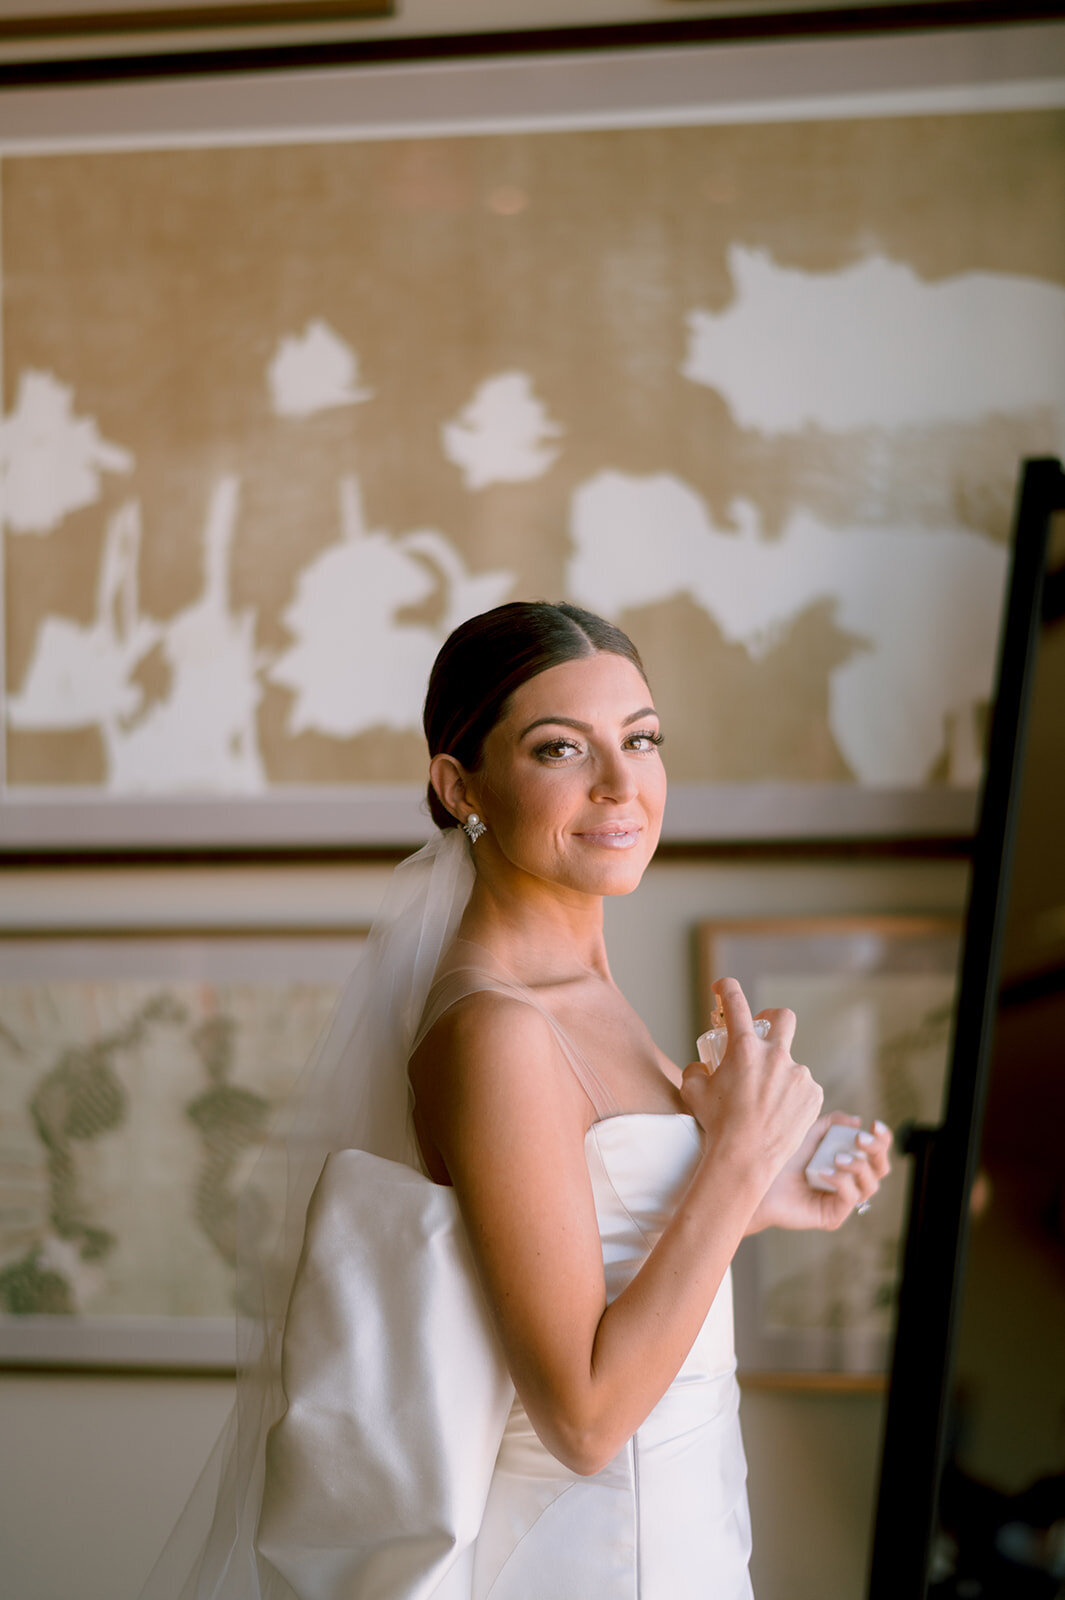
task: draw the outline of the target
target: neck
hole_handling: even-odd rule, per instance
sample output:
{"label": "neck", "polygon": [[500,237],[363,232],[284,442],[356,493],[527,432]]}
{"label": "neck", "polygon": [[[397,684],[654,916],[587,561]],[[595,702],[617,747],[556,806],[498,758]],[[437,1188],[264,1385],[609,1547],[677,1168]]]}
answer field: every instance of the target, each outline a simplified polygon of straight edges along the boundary
{"label": "neck", "polygon": [[602,897],[580,894],[537,879],[524,877],[518,883],[479,870],[458,934],[484,946],[521,980],[533,987],[591,972],[610,978],[603,932]]}

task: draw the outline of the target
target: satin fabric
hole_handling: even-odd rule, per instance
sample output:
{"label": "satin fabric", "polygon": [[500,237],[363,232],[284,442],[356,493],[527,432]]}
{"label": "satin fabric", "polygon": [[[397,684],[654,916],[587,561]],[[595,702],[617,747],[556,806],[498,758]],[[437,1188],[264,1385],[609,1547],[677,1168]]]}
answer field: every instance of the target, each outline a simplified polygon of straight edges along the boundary
{"label": "satin fabric", "polygon": [[309,1209],[306,1239],[287,1320],[281,1375],[289,1405],[267,1439],[265,1485],[258,1537],[259,1552],[304,1600],[396,1600],[434,1595],[469,1599],[469,1550],[478,1533],[500,1438],[514,1392],[489,1322],[453,1193],[410,1169],[357,1150],[330,1156]]}
{"label": "satin fabric", "polygon": [[[307,1238],[286,1329],[284,1374],[289,1410],[270,1435],[258,1550],[302,1600],[654,1600],[748,1600],[750,1536],[733,1346],[731,1286],[727,1277],[679,1376],[633,1438],[600,1473],[583,1478],[561,1465],[540,1443],[507,1377],[475,1277],[453,1195],[407,1168],[355,1151],[330,1157],[308,1218]],[[687,1184],[700,1154],[699,1130],[689,1116],[629,1114],[608,1117],[591,1127],[584,1143],[602,1243],[608,1298],[613,1299],[640,1269]]]}
{"label": "satin fabric", "polygon": [[[539,1442],[517,1398],[508,1418],[475,1551],[472,1600],[750,1600],[749,1560],[751,1540],[746,1491],[746,1466],[739,1426],[730,1277],[726,1276],[689,1356],[669,1390],[626,1446],[598,1474],[582,1477],[561,1466]],[[689,1181],[700,1154],[700,1135],[692,1118],[680,1115],[622,1114],[594,1123],[584,1142],[602,1242],[608,1300],[615,1298],[640,1269]]]}

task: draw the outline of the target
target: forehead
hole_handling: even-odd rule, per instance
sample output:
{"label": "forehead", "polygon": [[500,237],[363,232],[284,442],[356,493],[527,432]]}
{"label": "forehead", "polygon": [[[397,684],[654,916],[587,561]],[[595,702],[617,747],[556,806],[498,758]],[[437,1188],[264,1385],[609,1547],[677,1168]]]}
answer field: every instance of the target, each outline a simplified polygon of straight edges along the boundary
{"label": "forehead", "polygon": [[590,723],[605,720],[623,719],[654,705],[649,688],[637,668],[628,660],[611,652],[597,653],[559,664],[544,671],[520,686],[511,697],[500,725],[511,729],[522,726],[532,719],[555,716]]}

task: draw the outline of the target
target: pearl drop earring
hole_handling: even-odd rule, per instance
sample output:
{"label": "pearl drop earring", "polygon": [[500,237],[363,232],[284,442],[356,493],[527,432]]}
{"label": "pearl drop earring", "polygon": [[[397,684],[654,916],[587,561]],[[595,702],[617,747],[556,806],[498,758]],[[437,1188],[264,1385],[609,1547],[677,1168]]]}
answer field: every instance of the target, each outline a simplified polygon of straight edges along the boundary
{"label": "pearl drop earring", "polygon": [[476,812],[470,813],[462,826],[472,846],[488,831]]}

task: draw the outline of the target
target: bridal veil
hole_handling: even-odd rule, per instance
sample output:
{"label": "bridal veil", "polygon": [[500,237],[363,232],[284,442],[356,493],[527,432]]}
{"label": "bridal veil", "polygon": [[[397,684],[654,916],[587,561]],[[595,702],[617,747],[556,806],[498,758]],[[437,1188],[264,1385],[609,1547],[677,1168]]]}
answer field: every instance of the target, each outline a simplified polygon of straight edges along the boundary
{"label": "bridal veil", "polygon": [[[359,1589],[339,1553],[324,1547],[310,1558],[310,1588],[294,1590],[286,1578],[292,1539],[301,1539],[306,1507],[320,1497],[307,1473],[327,1467],[337,1436],[320,1430],[321,1418],[288,1406],[287,1387],[308,1394],[306,1366],[328,1353],[326,1318],[354,1318],[379,1359],[402,1311],[400,1304],[374,1306],[374,1285],[360,1288],[361,1307],[314,1302],[305,1282],[345,1295],[343,1264],[331,1253],[366,1227],[377,1241],[379,1264],[391,1248],[395,1273],[381,1267],[380,1294],[437,1293],[431,1284],[401,1281],[422,1272],[402,1241],[388,1235],[412,1190],[421,1227],[451,1226],[452,1198],[422,1178],[412,1126],[406,1064],[438,963],[455,932],[475,876],[466,838],[458,828],[447,830],[397,868],[368,945],[260,1161],[283,1169],[284,1213],[266,1244],[250,1226],[238,1250],[237,1393],[232,1414],[180,1520],[142,1593],[141,1600],[292,1600],[293,1594],[444,1594],[437,1581],[452,1561],[444,1547],[456,1537],[446,1529],[417,1572],[388,1585],[364,1566]],[[359,1173],[388,1177],[391,1188],[356,1185],[372,1214],[336,1220],[337,1189],[349,1184],[354,1168],[328,1159],[339,1152],[364,1152]],[[431,1429],[422,1434],[424,1461],[407,1466],[411,1492],[435,1469],[441,1495],[450,1495],[446,1456],[432,1458]],[[492,1419],[509,1404],[505,1372],[489,1359],[482,1388]],[[442,1272],[432,1315],[462,1319],[468,1308],[454,1300],[454,1283]],[[368,1425],[382,1421],[387,1456],[389,1411],[399,1400],[371,1394]],[[370,1492],[366,1504],[374,1518],[405,1514],[380,1496]],[[402,1362],[421,1359],[416,1347],[389,1364],[392,1389],[404,1383]],[[353,1489],[341,1462],[331,1480],[341,1501]],[[282,1336],[291,1299],[294,1332],[283,1355]],[[268,1448],[273,1455],[265,1513],[263,1499]],[[313,1249],[326,1252],[325,1270],[314,1271]],[[258,1550],[261,1516],[270,1557]],[[442,1508],[445,1523],[456,1509],[449,1503]],[[317,1226],[307,1227],[311,1203]]]}

